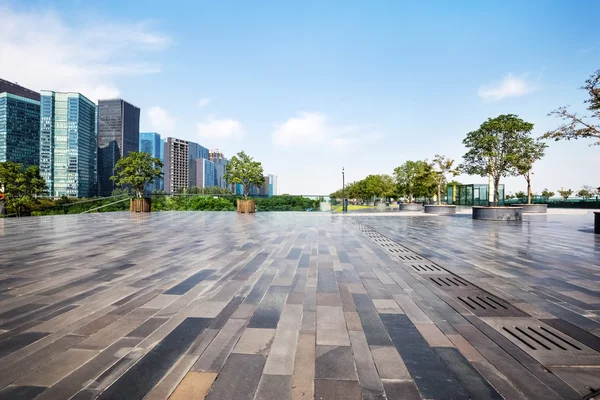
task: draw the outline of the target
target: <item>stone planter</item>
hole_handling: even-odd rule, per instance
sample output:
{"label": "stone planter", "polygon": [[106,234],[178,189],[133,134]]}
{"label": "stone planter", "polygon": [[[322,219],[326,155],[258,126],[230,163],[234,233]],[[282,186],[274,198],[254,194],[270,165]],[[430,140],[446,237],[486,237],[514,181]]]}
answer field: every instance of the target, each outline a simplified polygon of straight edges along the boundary
{"label": "stone planter", "polygon": [[401,203],[400,206],[400,211],[423,211],[423,205],[419,203]]}
{"label": "stone planter", "polygon": [[547,204],[514,204],[510,206],[522,208],[523,209],[523,213],[547,213]]}
{"label": "stone planter", "polygon": [[473,212],[472,217],[473,219],[482,220],[499,221],[522,220],[523,209],[519,207],[491,207],[475,206],[471,208]]}
{"label": "stone planter", "polygon": [[594,212],[595,216],[595,222],[594,231],[596,234],[600,234],[600,212]]}
{"label": "stone planter", "polygon": [[132,198],[130,201],[130,211],[133,212],[151,212],[151,199],[149,198]]}
{"label": "stone planter", "polygon": [[255,213],[255,201],[251,199],[247,200],[238,199],[237,202],[237,212],[240,213]]}
{"label": "stone planter", "polygon": [[452,205],[425,205],[424,210],[424,212],[429,214],[446,215],[452,215],[456,214],[456,206]]}

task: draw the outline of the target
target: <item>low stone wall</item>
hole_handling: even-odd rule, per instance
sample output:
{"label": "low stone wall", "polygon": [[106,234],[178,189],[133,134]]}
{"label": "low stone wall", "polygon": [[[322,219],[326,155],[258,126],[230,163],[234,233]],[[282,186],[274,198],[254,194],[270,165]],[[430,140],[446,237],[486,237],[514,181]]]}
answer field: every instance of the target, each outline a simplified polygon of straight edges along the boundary
{"label": "low stone wall", "polygon": [[514,204],[510,206],[518,207],[523,209],[523,213],[547,213],[547,204]]}
{"label": "low stone wall", "polygon": [[519,207],[480,207],[474,206],[472,209],[472,218],[479,220],[503,221],[516,220],[522,220],[523,209]]}
{"label": "low stone wall", "polygon": [[401,203],[400,206],[400,211],[423,211],[423,205],[418,203]]}
{"label": "low stone wall", "polygon": [[456,213],[456,206],[452,205],[425,205],[424,210],[424,212],[429,214],[446,215],[452,215]]}

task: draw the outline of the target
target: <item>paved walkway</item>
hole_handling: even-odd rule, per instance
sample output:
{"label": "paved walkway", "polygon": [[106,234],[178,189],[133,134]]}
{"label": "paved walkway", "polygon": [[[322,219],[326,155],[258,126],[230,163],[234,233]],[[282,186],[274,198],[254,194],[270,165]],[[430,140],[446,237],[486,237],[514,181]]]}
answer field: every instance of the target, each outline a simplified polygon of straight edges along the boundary
{"label": "paved walkway", "polygon": [[335,216],[315,213],[269,213],[239,216],[232,213],[163,212],[146,215],[114,213],[0,220],[0,399],[348,399],[579,399],[600,387],[600,236],[590,233],[591,220],[583,215],[530,217],[520,224],[473,221],[466,216],[436,217]]}

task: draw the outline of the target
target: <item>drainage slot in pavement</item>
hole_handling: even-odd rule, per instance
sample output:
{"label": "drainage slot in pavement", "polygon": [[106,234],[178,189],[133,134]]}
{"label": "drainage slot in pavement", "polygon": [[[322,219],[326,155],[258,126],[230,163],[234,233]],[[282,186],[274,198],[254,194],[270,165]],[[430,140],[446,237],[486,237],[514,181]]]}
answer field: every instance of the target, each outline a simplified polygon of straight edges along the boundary
{"label": "drainage slot in pavement", "polygon": [[452,289],[468,287],[471,286],[467,282],[455,276],[442,276],[430,277],[430,280],[438,286],[447,289]]}
{"label": "drainage slot in pavement", "polygon": [[434,264],[411,264],[412,269],[419,273],[446,273],[448,272],[444,269]]}
{"label": "drainage slot in pavement", "polygon": [[541,326],[534,327],[528,326],[518,327],[520,326],[514,326],[510,328],[506,327],[502,327],[502,330],[508,333],[512,337],[532,350],[542,350],[542,348],[549,351],[558,350],[569,351],[576,350],[580,351],[583,349],[578,346],[547,329]]}

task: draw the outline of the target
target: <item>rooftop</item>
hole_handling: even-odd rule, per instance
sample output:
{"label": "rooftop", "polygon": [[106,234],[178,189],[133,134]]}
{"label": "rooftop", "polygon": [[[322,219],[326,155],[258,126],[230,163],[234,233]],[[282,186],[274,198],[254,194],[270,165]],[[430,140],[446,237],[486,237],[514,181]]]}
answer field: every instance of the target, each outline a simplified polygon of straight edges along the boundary
{"label": "rooftop", "polygon": [[242,216],[234,213],[160,212],[150,214],[110,213],[0,220],[0,398],[77,399],[264,399],[361,399],[406,399],[578,399],[600,388],[600,236],[592,233],[593,214],[585,212],[528,216],[522,223],[473,221],[467,214],[449,217],[390,214],[263,213]]}

